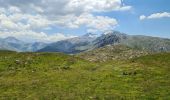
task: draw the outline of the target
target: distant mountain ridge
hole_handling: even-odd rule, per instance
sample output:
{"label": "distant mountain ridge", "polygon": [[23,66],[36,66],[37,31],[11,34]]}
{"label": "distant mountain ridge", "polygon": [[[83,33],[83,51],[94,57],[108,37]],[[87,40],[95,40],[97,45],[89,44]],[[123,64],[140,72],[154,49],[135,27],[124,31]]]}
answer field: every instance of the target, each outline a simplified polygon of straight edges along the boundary
{"label": "distant mountain ridge", "polygon": [[90,47],[89,47],[92,42],[93,41],[97,38],[95,34],[89,33],[88,33],[84,35],[79,37],[75,37],[70,39],[60,41],[49,44],[49,45],[42,49],[38,50],[38,52],[61,52],[71,54],[77,53],[88,50]]}
{"label": "distant mountain ridge", "polygon": [[141,50],[152,52],[165,52],[170,51],[170,39],[159,38],[157,37],[134,35],[128,35],[124,33],[122,33],[118,31],[114,31],[110,30],[112,31],[107,31],[102,34],[101,36],[93,38],[87,37],[87,35],[66,40],[65,40],[50,44],[44,48],[37,51],[40,52],[61,52],[70,54],[79,53],[85,51],[93,50],[94,49],[103,47],[107,45],[124,45],[129,47],[132,48],[136,49]]}
{"label": "distant mountain ridge", "polygon": [[110,30],[105,32],[100,36],[97,35],[92,33],[88,33],[82,36],[72,38],[60,41],[55,42],[51,43],[36,42],[34,43],[28,43],[15,38],[16,37],[11,37],[3,38],[5,39],[0,38],[0,50],[9,50],[23,52],[28,52],[26,51],[33,52],[60,52],[70,54],[74,54],[86,51],[88,51],[103,47],[109,45],[122,45],[127,46],[131,48],[145,51],[154,52],[169,52],[170,50],[170,39],[161,38],[157,37],[146,36],[138,35],[128,35],[124,33],[117,31]]}
{"label": "distant mountain ridge", "polygon": [[5,38],[2,40],[10,43],[20,43],[24,41],[19,40],[14,37],[6,37],[8,38]]}
{"label": "distant mountain ridge", "polygon": [[40,42],[30,43],[25,42],[18,39],[14,37],[8,37],[6,38],[0,38],[0,50],[8,50],[22,52],[33,52],[38,50],[46,46],[48,44]]}
{"label": "distant mountain ridge", "polygon": [[109,31],[109,33],[105,34],[100,37],[98,37],[94,42],[93,40],[93,45],[97,48],[102,47],[106,45],[112,44],[113,45],[119,44],[128,46],[135,49],[143,50],[153,52],[159,52],[166,51],[170,51],[170,39],[161,38],[148,36],[136,35],[128,35],[124,33],[121,33],[117,31]]}

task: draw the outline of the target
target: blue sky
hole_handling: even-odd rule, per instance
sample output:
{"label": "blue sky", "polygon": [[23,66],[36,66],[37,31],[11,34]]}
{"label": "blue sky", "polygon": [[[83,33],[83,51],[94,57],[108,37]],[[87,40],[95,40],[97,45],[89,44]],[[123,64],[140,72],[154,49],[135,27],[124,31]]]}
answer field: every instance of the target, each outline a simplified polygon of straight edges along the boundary
{"label": "blue sky", "polygon": [[160,37],[170,38],[170,1],[168,0],[82,0],[38,0],[0,0],[0,37],[4,37],[13,36],[24,40],[37,41],[57,41],[82,35],[88,32],[93,32],[97,34],[100,34],[108,30],[115,30],[129,34],[134,35],[144,35]]}
{"label": "blue sky", "polygon": [[[128,11],[121,11],[123,12],[115,11],[103,13],[98,13],[95,15],[99,15],[113,17],[117,19],[119,24],[115,29],[116,30],[127,33],[127,34],[138,35],[143,35],[156,36],[161,37],[170,38],[170,18],[166,18],[154,19],[142,21],[139,18],[139,16],[144,14],[145,15],[149,15],[154,13],[169,12],[170,12],[170,0],[169,1],[167,0],[124,0],[124,3],[133,7],[132,10]],[[83,33],[82,31],[81,33]]]}
{"label": "blue sky", "polygon": [[[121,14],[117,14],[113,13],[113,17],[115,15],[119,20],[119,22],[120,26],[116,28],[118,30],[129,33],[130,34],[137,34],[148,35],[155,36],[166,37],[170,38],[170,18],[163,18],[155,19],[145,20],[143,21],[139,20],[139,16],[142,15],[149,15],[155,13],[170,12],[170,1],[168,0],[134,0],[124,0],[126,4],[128,4],[132,6],[133,8],[132,12],[128,12]],[[108,16],[112,16],[111,14]]]}

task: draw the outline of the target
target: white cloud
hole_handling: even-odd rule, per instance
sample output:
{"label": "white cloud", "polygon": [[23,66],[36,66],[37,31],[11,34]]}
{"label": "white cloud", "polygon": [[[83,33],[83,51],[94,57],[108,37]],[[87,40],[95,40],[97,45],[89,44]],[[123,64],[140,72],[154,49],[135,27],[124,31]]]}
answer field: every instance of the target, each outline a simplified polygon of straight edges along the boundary
{"label": "white cloud", "polygon": [[21,40],[29,42],[40,42],[38,41],[45,42],[54,42],[70,38],[76,37],[77,36],[69,35],[65,35],[61,33],[56,33],[52,35],[47,35],[46,33],[42,32],[27,31],[23,31],[17,32],[19,31],[8,32],[8,31],[6,32],[0,32],[0,36],[1,38],[5,38],[10,36],[15,37]]}
{"label": "white cloud", "polygon": [[124,6],[118,9],[120,11],[127,11],[132,9],[132,6]]}
{"label": "white cloud", "polygon": [[47,33],[40,32],[40,31],[49,30],[53,30],[53,28],[59,27],[74,28],[78,28],[82,26],[88,29],[86,30],[89,31],[94,32],[107,30],[112,29],[118,25],[118,23],[116,19],[105,16],[96,16],[92,13],[96,12],[99,13],[103,12],[120,11],[126,11],[131,9],[132,7],[123,3],[123,0],[0,0],[0,30],[1,36],[9,36],[9,35],[21,38],[26,37],[35,38],[38,40],[44,40],[48,41],[53,40],[59,39],[58,40],[71,37],[73,36],[66,36],[62,34],[51,35],[47,35]]}
{"label": "white cloud", "polygon": [[88,28],[92,28],[101,31],[109,29],[113,29],[118,23],[116,19],[107,17],[105,16],[93,16],[92,14],[86,13],[79,15],[81,16],[77,16],[71,15],[58,17],[57,19],[61,19],[59,20],[54,20],[56,21],[46,19],[46,18],[40,15],[34,15],[24,14],[16,13],[18,14],[13,14],[9,16],[5,15],[6,14],[1,14],[0,18],[1,20],[0,24],[2,29],[15,30],[30,30],[43,29],[41,28],[45,29],[49,28],[49,25],[54,25],[62,27],[73,28],[78,28],[82,26],[86,26]]}
{"label": "white cloud", "polygon": [[87,12],[99,12],[118,11],[127,10],[131,9],[131,6],[123,4],[123,0],[0,0],[0,6],[3,7],[13,6],[18,7],[24,12],[29,12],[34,13],[32,12],[42,13],[46,15],[47,16],[53,15],[57,16],[60,15],[75,14],[79,14]]}
{"label": "white cloud", "polygon": [[[0,9],[0,36],[1,38],[5,37],[12,36],[25,41],[33,41],[31,42],[38,41],[49,42],[53,42],[70,38],[75,37],[71,35],[65,35],[61,33],[57,33],[52,35],[47,35],[47,33],[41,32],[35,32],[35,30],[40,29],[50,29],[49,25],[57,24],[55,22],[51,21],[40,15],[36,15],[26,14],[20,13],[18,9],[13,7],[11,9],[11,7],[8,9]],[[11,11],[9,15],[8,16],[8,12]],[[10,10],[15,10],[14,12]]]}
{"label": "white cloud", "polygon": [[154,19],[159,18],[170,17],[170,13],[166,12],[162,12],[164,13],[156,13],[149,16],[148,15],[148,19]]}
{"label": "white cloud", "polygon": [[80,8],[83,10],[81,11],[92,12],[101,12],[116,11],[123,10],[127,10],[131,9],[131,6],[124,6],[122,5],[122,1],[120,0],[69,0],[71,1],[67,4],[69,5],[68,7],[73,9]]}
{"label": "white cloud", "polygon": [[110,29],[113,29],[118,23],[116,19],[107,17],[105,16],[94,16],[91,14],[85,13],[77,17],[74,17],[73,20],[68,21],[68,26],[73,28],[77,28],[81,26],[81,25],[85,25],[86,27],[91,29],[92,28],[96,30],[102,31]]}
{"label": "white cloud", "polygon": [[[19,13],[17,9],[15,9],[18,12],[13,12],[10,14],[7,13],[10,8],[11,11],[11,6],[9,9],[4,11],[5,12],[0,12],[0,29],[3,30],[8,30],[13,31],[13,30],[17,31],[16,30],[20,31],[21,30],[35,30],[43,28],[45,28],[50,27],[48,26],[54,24],[53,22],[44,17],[40,15],[35,15],[27,14]],[[13,9],[14,11],[14,8],[12,8]]]}
{"label": "white cloud", "polygon": [[148,16],[142,15],[141,17],[140,15],[140,20],[149,19],[153,19],[166,18],[170,18],[170,13],[166,12],[162,12],[164,13],[155,13]]}
{"label": "white cloud", "polygon": [[33,15],[29,16],[31,15],[27,16],[27,20],[28,20],[27,24],[29,24],[32,29],[45,28],[46,28],[50,25],[54,23],[53,22],[47,19],[40,15],[32,16]]}
{"label": "white cloud", "polygon": [[17,7],[13,6],[12,6],[10,7],[9,8],[9,12],[12,13],[18,13],[22,11]]}
{"label": "white cloud", "polygon": [[145,15],[141,15],[140,18],[140,20],[143,20],[147,17]]}
{"label": "white cloud", "polygon": [[9,17],[3,14],[0,14],[0,28],[6,30],[10,30],[15,29],[19,26],[17,24],[10,20],[10,18],[7,18]]}

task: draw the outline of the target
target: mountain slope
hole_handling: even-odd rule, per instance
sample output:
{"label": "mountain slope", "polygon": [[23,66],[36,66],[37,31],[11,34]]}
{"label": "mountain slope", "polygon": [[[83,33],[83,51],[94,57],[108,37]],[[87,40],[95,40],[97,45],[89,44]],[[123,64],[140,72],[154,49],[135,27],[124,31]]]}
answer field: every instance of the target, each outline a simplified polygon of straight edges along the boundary
{"label": "mountain slope", "polygon": [[105,46],[110,44],[114,45],[115,44],[120,44],[122,41],[127,39],[128,35],[127,35],[123,33],[121,33],[117,31],[107,31],[95,40],[93,42],[94,47],[97,48]]}
{"label": "mountain slope", "polygon": [[23,42],[13,37],[6,37],[8,38],[0,39],[0,49],[2,50],[6,50],[19,51],[20,47],[23,43]]}
{"label": "mountain slope", "polygon": [[152,52],[166,52],[170,51],[170,39],[167,39],[155,37],[141,36],[129,36],[127,40],[126,40],[121,43],[130,47],[135,48],[142,50],[146,50]]}
{"label": "mountain slope", "polygon": [[85,59],[91,61],[100,62],[104,62],[110,60],[125,60],[130,59],[141,56],[149,54],[148,53],[148,52],[141,50],[133,49],[124,45],[108,45],[103,47],[102,47],[89,51],[80,53],[75,56],[77,56],[83,59]]}
{"label": "mountain slope", "polygon": [[98,47],[102,47],[109,44],[115,45],[118,44],[129,46],[129,47],[141,50],[144,50],[152,52],[163,52],[170,51],[170,39],[165,39],[156,37],[144,36],[129,35],[122,33],[121,33],[117,31],[110,31],[106,34],[105,34],[100,37],[99,37],[93,42],[94,46],[98,48]]}
{"label": "mountain slope", "polygon": [[38,50],[38,52],[61,52],[71,54],[77,53],[88,50],[90,48],[89,43],[90,45],[92,41],[96,39],[96,36],[93,34],[90,33],[86,34],[82,36],[69,39],[53,43],[49,45],[42,49]]}

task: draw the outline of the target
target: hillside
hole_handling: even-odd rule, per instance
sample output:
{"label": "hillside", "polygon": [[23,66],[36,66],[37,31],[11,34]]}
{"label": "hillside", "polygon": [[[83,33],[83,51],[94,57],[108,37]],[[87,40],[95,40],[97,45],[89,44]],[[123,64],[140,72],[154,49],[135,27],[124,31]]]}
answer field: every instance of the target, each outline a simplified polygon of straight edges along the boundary
{"label": "hillside", "polygon": [[40,99],[60,99],[64,100],[67,99],[71,100],[80,99],[90,100],[99,99],[99,100],[104,99],[117,99],[130,100],[135,99],[139,100],[154,99],[161,99],[166,100],[170,99],[170,86],[169,88],[170,80],[170,66],[170,53],[163,53],[151,55],[144,56],[124,61],[125,60],[119,61],[121,60],[108,61],[101,63],[90,62],[76,57],[67,55],[60,53],[21,53],[6,51],[1,51],[0,54],[0,99],[4,100],[9,99],[27,99],[31,100]]}
{"label": "hillside", "polygon": [[124,33],[122,33],[118,31],[109,31],[103,35],[99,37],[95,40],[93,41],[93,45],[95,48],[99,48],[107,45],[117,45],[117,44],[121,45],[125,45],[132,48],[136,49],[143,50],[150,52],[165,52],[170,51],[170,39],[155,37],[148,36],[136,35],[128,35]]}
{"label": "hillside", "polygon": [[122,44],[126,45],[130,47],[135,48],[142,50],[144,50],[152,52],[169,52],[170,50],[170,39],[162,38],[155,37],[141,36],[134,36],[136,35],[128,37],[128,39],[124,41],[122,41]]}
{"label": "hillside", "polygon": [[102,47],[92,50],[85,52],[84,52],[77,54],[78,57],[91,61],[100,62],[104,62],[110,60],[125,60],[133,58],[138,57],[149,54],[148,52],[142,50],[134,49],[124,45],[108,45],[103,47]]}

